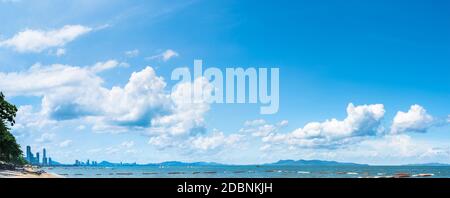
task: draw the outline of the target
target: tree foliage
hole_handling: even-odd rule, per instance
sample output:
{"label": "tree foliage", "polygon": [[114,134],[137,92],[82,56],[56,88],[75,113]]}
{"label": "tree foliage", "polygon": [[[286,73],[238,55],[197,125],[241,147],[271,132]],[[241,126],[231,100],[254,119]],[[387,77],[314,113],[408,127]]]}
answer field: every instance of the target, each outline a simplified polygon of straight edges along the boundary
{"label": "tree foliage", "polygon": [[15,138],[10,132],[10,126],[14,126],[15,122],[15,118],[17,110],[17,108],[15,105],[11,104],[5,100],[5,96],[0,91],[0,161],[11,162],[11,163],[22,164],[26,162],[23,158],[22,151],[19,144],[18,145]]}

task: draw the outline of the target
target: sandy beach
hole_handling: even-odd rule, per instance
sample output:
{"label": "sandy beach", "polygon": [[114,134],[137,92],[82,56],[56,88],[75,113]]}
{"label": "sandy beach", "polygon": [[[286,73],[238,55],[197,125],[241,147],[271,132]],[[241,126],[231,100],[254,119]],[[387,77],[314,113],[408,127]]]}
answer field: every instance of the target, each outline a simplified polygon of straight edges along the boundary
{"label": "sandy beach", "polygon": [[0,178],[62,178],[64,177],[56,174],[44,172],[40,172],[35,169],[29,168],[25,168],[21,170],[0,170]]}

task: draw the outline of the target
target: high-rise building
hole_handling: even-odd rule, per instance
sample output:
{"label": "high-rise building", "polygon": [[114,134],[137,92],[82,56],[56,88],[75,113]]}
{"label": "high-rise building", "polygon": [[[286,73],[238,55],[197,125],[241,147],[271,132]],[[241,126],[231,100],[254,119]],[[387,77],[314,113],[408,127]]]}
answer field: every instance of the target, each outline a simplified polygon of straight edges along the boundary
{"label": "high-rise building", "polygon": [[40,164],[40,155],[38,151],[36,154],[35,164],[38,165]]}
{"label": "high-rise building", "polygon": [[43,152],[42,163],[41,163],[40,159],[40,154],[41,153],[37,152],[35,157],[32,151],[30,146],[27,146],[26,149],[26,160],[32,165],[41,165],[46,166],[54,164],[54,163],[51,159],[51,158],[47,156],[47,153],[45,148],[43,148]]}
{"label": "high-rise building", "polygon": [[26,159],[29,163],[33,163],[33,158],[31,150],[31,148],[32,147],[28,146],[26,148]]}
{"label": "high-rise building", "polygon": [[43,152],[42,165],[44,166],[49,165],[47,163],[46,150],[44,147]]}

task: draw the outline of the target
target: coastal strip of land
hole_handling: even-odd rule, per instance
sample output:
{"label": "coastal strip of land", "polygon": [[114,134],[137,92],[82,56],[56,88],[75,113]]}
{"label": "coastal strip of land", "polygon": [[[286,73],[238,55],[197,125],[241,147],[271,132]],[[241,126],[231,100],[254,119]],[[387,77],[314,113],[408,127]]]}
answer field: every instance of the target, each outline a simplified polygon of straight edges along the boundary
{"label": "coastal strip of land", "polygon": [[63,178],[63,176],[57,174],[51,173],[49,173],[31,168],[22,168],[24,169],[5,170],[1,170],[0,168],[0,178]]}

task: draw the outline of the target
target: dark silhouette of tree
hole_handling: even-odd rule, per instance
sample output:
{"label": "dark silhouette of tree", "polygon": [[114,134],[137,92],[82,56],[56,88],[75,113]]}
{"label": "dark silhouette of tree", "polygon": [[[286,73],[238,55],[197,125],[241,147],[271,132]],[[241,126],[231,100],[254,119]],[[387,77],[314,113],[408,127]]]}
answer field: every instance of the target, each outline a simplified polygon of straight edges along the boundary
{"label": "dark silhouette of tree", "polygon": [[17,108],[15,105],[11,104],[5,100],[5,97],[1,91],[0,94],[0,161],[8,162],[18,164],[24,164],[25,162],[24,157],[23,159],[22,151],[19,144],[17,144],[15,137],[11,134],[9,130],[10,130],[9,126],[13,126],[15,123],[15,119]]}

